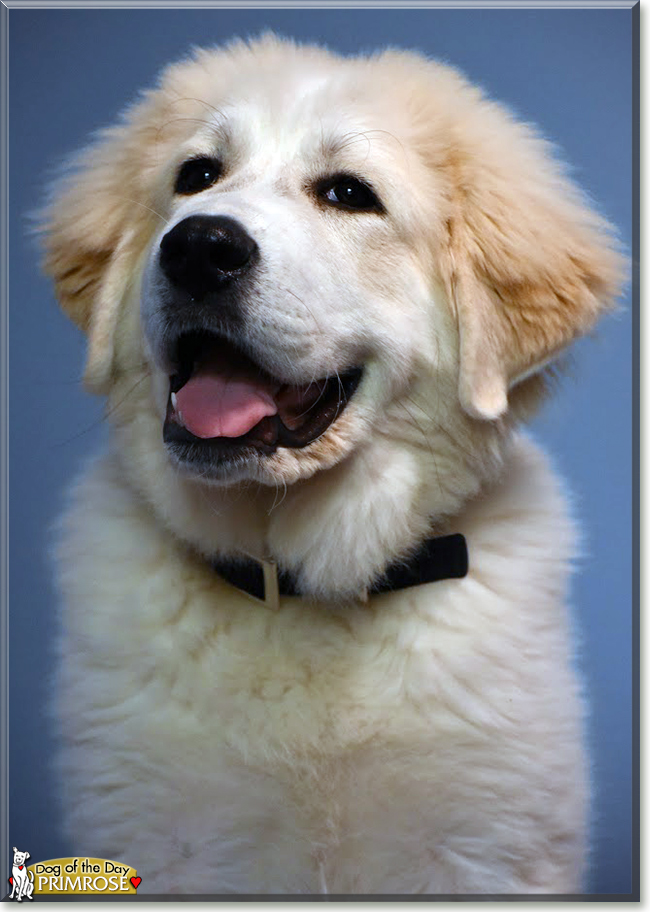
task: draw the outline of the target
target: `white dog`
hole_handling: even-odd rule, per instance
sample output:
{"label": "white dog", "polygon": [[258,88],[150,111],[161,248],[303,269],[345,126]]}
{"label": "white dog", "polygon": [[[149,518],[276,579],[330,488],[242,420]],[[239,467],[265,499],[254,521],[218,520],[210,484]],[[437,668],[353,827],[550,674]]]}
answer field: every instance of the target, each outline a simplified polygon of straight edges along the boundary
{"label": "white dog", "polygon": [[514,430],[539,404],[551,363],[616,300],[624,267],[608,225],[587,206],[539,137],[451,69],[399,51],[353,60],[270,37],[197,53],[164,73],[161,82],[77,160],[44,219],[48,266],[64,309],[89,335],[86,386],[107,396],[112,447],[83,472],[62,525],[58,552],[64,601],[56,709],[65,746],[60,760],[68,828],[80,853],[128,859],[150,891],[204,894],[512,894],[577,892],[583,884],[588,796],[580,690],[573,671],[564,592],[576,541],[561,485],[537,448]]}
{"label": "white dog", "polygon": [[21,852],[15,847],[13,847],[14,856],[12,866],[12,890],[10,895],[10,899],[15,899],[20,903],[24,897],[33,900],[34,878],[33,873],[28,871],[26,865],[26,860],[31,857],[29,852]]}

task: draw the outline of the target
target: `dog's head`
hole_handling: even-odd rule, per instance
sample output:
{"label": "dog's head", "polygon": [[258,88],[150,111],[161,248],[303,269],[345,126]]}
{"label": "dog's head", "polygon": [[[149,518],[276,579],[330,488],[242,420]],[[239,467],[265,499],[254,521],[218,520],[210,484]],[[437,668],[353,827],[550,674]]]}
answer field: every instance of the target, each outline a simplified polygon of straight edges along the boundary
{"label": "dog's head", "polygon": [[163,73],[160,83],[78,159],[46,217],[47,268],[54,277],[63,308],[90,335],[86,382],[94,391],[114,392],[116,421],[125,427],[137,419],[170,464],[200,483],[292,483],[336,464],[373,441],[412,437],[413,446],[425,451],[440,428],[458,441],[479,432],[484,440],[535,401],[545,368],[610,305],[620,288],[621,262],[608,225],[588,207],[552,157],[547,144],[452,70],[410,54],[390,51],[370,58],[348,59],[271,38],[203,52]]}
{"label": "dog's head", "polygon": [[22,866],[27,859],[31,857],[29,852],[25,852],[17,850],[17,848],[13,846],[13,851],[14,855],[13,862],[14,865]]}

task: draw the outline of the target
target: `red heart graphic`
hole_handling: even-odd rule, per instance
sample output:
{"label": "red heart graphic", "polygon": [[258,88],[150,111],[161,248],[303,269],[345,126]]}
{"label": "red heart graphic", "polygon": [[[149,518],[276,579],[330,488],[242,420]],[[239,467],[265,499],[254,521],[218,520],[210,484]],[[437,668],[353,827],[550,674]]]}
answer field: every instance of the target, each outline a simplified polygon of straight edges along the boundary
{"label": "red heart graphic", "polygon": [[142,878],[138,876],[139,877],[131,877],[130,880],[131,884],[137,889],[137,888],[140,884],[142,880]]}
{"label": "red heart graphic", "polygon": [[11,875],[8,879],[9,884],[12,886],[13,886],[13,878]]}
{"label": "red heart graphic", "polygon": [[22,864],[21,866],[20,864],[19,869],[22,870],[24,866]]}

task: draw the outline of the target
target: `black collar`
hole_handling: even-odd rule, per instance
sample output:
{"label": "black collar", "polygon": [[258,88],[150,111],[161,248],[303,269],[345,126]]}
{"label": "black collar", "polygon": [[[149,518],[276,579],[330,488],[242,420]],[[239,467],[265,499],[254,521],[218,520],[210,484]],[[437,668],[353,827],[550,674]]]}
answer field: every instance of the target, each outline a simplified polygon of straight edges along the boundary
{"label": "black collar", "polygon": [[[465,577],[468,571],[468,555],[465,537],[461,533],[426,540],[412,556],[392,563],[368,590],[368,595],[390,592],[437,581]],[[255,598],[277,604],[277,596],[300,596],[293,573],[278,568],[273,562],[258,560],[248,556],[235,558],[217,558],[212,561],[212,567],[226,581]]]}

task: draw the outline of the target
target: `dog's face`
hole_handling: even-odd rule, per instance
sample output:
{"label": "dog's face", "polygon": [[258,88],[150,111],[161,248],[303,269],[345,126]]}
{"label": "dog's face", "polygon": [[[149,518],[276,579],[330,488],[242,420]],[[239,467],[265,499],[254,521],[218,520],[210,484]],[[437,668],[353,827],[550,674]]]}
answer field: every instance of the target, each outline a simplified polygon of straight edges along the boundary
{"label": "dog's face", "polygon": [[19,866],[24,865],[27,859],[31,857],[29,852],[23,852],[19,851],[14,847],[13,851],[14,855],[13,864]]}
{"label": "dog's face", "polygon": [[168,457],[185,472],[224,483],[245,479],[292,482],[339,461],[385,422],[390,404],[406,394],[417,370],[453,374],[458,355],[451,310],[431,276],[432,233],[423,233],[420,212],[427,196],[432,208],[436,197],[435,179],[402,140],[408,130],[402,112],[389,104],[370,107],[349,97],[351,73],[341,81],[320,62],[300,74],[301,94],[294,93],[295,73],[285,81],[262,68],[253,94],[246,79],[203,96],[209,106],[166,168],[165,219],[148,246],[140,299],[147,356],[154,374]]}
{"label": "dog's face", "polygon": [[174,477],[209,486],[255,481],[268,485],[292,485],[363,452],[378,481],[392,473],[387,451],[408,453],[421,497],[427,477],[437,472],[440,504],[426,502],[428,511],[449,512],[481,473],[481,460],[508,426],[538,396],[540,371],[578,335],[588,330],[618,292],[621,266],[606,223],[588,209],[538,137],[448,68],[393,51],[367,59],[342,59],[321,50],[270,39],[202,53],[166,71],[159,86],[82,157],[47,215],[48,268],[55,277],[63,306],[90,335],[87,385],[110,395],[113,414],[132,465],[141,465],[140,485],[168,465]]}

